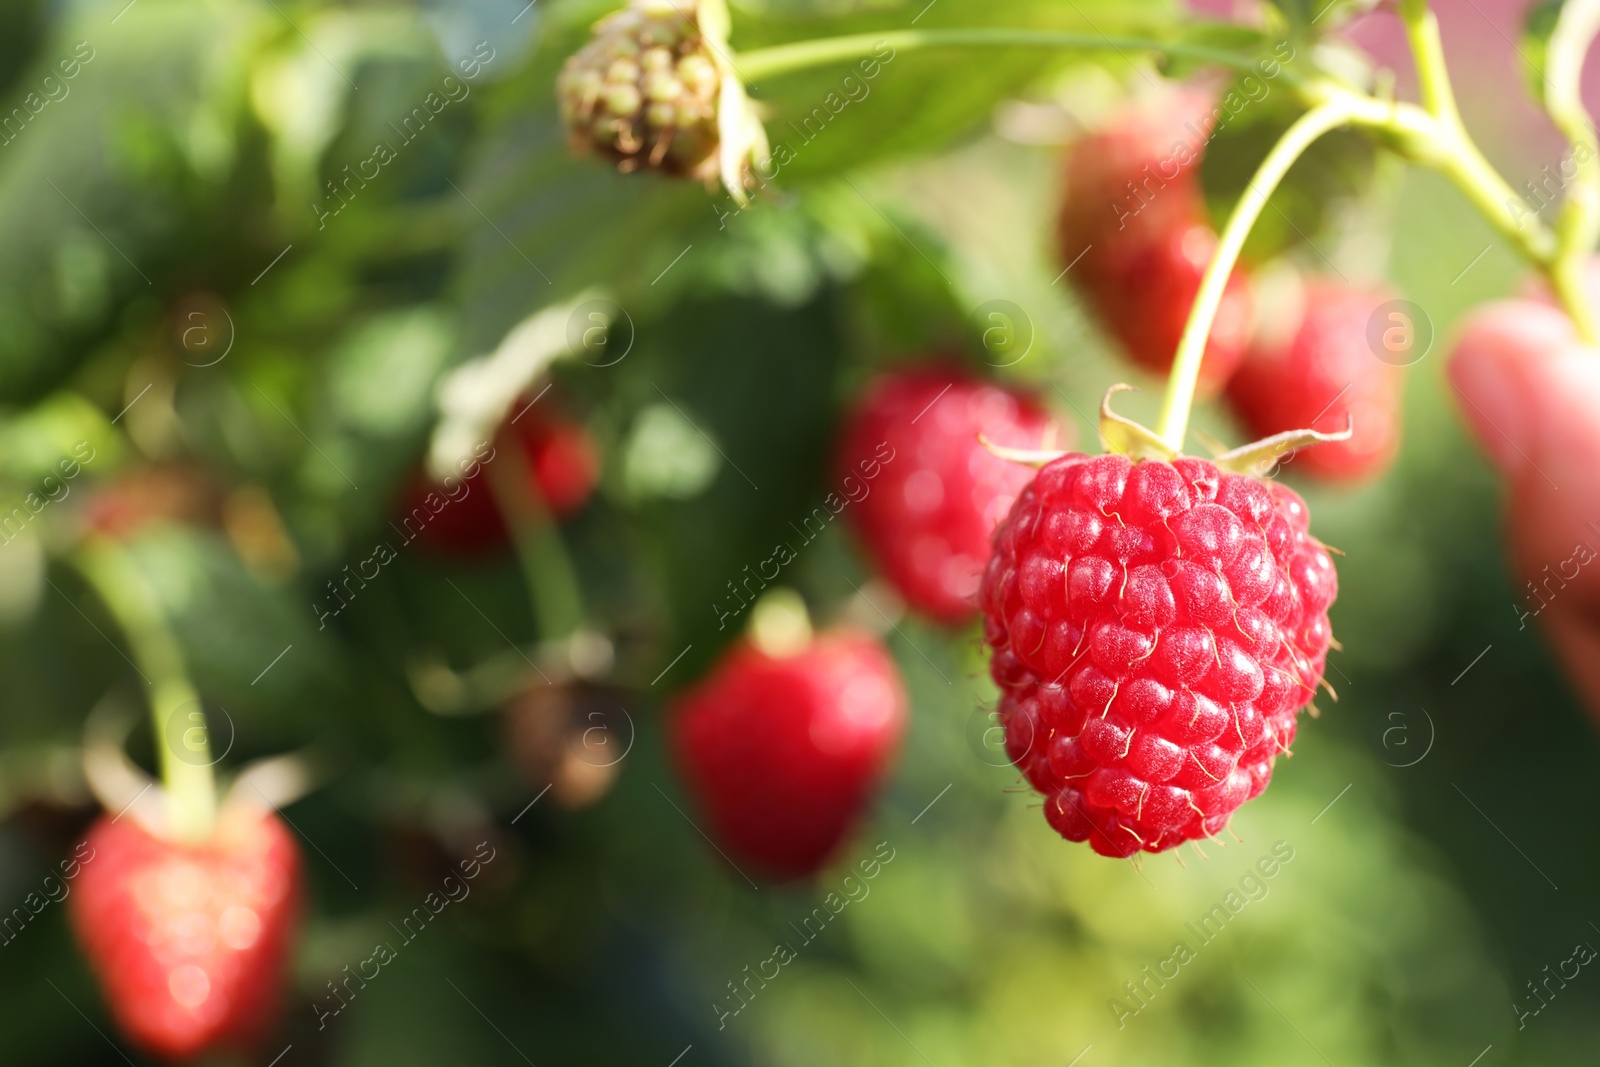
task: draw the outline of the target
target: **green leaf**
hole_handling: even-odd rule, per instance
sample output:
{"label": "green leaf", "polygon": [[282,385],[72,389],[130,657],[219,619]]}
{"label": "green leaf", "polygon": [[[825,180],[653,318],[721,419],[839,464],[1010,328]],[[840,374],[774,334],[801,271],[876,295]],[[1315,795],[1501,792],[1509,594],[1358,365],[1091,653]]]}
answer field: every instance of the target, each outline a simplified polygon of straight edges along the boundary
{"label": "green leaf", "polygon": [[[1108,49],[1103,53],[1031,47],[898,51],[886,45],[879,54],[852,62],[763,79],[750,89],[757,102],[766,108],[768,136],[780,168],[774,183],[780,188],[817,175],[834,174],[898,156],[929,153],[966,134],[989,119],[996,105],[1052,74],[1073,66],[1104,63],[1123,76],[1149,61]],[[1164,0],[1145,0],[1136,6],[1102,0],[1064,5],[1043,0],[943,0],[930,6],[923,1],[902,6],[894,15],[855,15],[829,22],[825,32],[807,25],[807,34],[826,36],[904,29],[914,16],[918,30],[981,26],[1178,38],[1186,23],[1177,6]],[[799,36],[792,25],[736,19],[733,42],[742,52]]]}
{"label": "green leaf", "polygon": [[0,400],[31,400],[63,380],[116,325],[118,313],[131,300],[162,299],[167,273],[181,259],[193,271],[196,247],[216,246],[216,219],[229,216],[230,176],[239,153],[245,62],[263,26],[257,9],[216,0],[175,0],[131,8],[110,33],[99,8],[62,24],[36,54],[0,120],[0,275],[12,281],[0,289]]}

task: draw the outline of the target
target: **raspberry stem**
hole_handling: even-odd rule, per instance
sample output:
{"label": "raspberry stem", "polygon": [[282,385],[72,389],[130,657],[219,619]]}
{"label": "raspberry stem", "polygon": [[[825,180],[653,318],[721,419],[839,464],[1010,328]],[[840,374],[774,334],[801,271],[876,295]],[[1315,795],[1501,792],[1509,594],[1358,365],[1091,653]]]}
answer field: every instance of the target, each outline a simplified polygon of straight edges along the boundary
{"label": "raspberry stem", "polygon": [[84,544],[72,561],[100,597],[126,637],[136,669],[151,688],[149,705],[166,805],[166,831],[174,841],[199,841],[209,837],[216,809],[213,763],[201,698],[187,675],[180,645],[162,615],[158,601],[124,550],[111,541],[99,539]]}
{"label": "raspberry stem", "polygon": [[1536,218],[1528,228],[1513,212],[1521,200],[1481,154],[1462,123],[1450,82],[1437,20],[1426,0],[1403,0],[1398,9],[1415,63],[1424,108],[1434,125],[1425,136],[1428,161],[1449,176],[1514,246],[1543,271],[1586,343],[1600,344],[1600,326],[1581,289],[1582,260],[1600,237],[1600,144],[1580,97],[1579,82],[1584,58],[1600,26],[1600,3],[1567,4],[1548,48],[1546,110],[1576,150],[1586,149],[1588,158],[1579,164],[1578,178],[1569,188],[1555,234]]}
{"label": "raspberry stem", "polygon": [[498,458],[486,465],[487,478],[496,503],[511,529],[525,583],[529,588],[541,642],[563,641],[577,631],[583,620],[582,594],[570,557],[547,505],[529,486],[534,485],[532,471],[520,448],[513,443],[500,451]]}
{"label": "raspberry stem", "polygon": [[[1215,63],[1244,70],[1256,70],[1257,56],[1200,44],[1138,36],[1111,36],[1014,28],[955,28],[868,33],[808,40],[740,53],[735,61],[738,72],[750,83],[764,77],[871,56],[877,48],[886,46],[898,52],[944,48],[987,47],[1038,47],[1094,51],[1159,52],[1165,55]],[[1187,29],[1200,33],[1215,24],[1237,33],[1238,26],[1197,21],[1184,24]]]}
{"label": "raspberry stem", "polygon": [[1249,232],[1275,189],[1298,157],[1322,134],[1356,120],[1350,94],[1338,91],[1300,117],[1283,135],[1259,166],[1223,230],[1215,252],[1202,277],[1200,288],[1184,329],[1171,370],[1156,433],[1174,453],[1181,453],[1206,344],[1227,283]]}
{"label": "raspberry stem", "polygon": [[1548,272],[1551,284],[1567,307],[1584,339],[1591,344],[1600,343],[1600,329],[1583,293],[1581,279],[1584,258],[1600,238],[1600,141],[1581,98],[1581,74],[1586,57],[1600,28],[1600,3],[1589,0],[1565,4],[1547,46],[1545,73],[1545,106],[1555,124],[1573,147],[1573,157],[1578,166],[1574,181],[1568,185],[1557,227],[1558,250],[1556,262]]}

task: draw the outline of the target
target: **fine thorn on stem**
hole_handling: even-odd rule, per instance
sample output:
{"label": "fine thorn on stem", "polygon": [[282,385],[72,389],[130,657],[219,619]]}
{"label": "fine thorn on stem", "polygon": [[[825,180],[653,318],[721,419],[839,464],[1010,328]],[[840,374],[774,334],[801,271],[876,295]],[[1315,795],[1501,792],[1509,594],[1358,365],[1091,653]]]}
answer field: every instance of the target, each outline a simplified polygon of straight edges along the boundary
{"label": "fine thorn on stem", "polygon": [[1173,453],[1181,453],[1207,341],[1228,280],[1249,232],[1277,186],[1298,157],[1322,134],[1352,121],[1355,116],[1347,96],[1337,93],[1304,114],[1287,130],[1260,165],[1225,226],[1212,259],[1206,269],[1175,354],[1156,432]]}
{"label": "fine thorn on stem", "polygon": [[102,600],[127,640],[133,662],[149,689],[148,701],[165,802],[165,831],[173,840],[192,843],[205,840],[211,834],[216,812],[214,776],[206,719],[200,696],[187,675],[181,648],[163,615],[157,597],[124,548],[109,539],[98,538],[85,543],[71,559]]}

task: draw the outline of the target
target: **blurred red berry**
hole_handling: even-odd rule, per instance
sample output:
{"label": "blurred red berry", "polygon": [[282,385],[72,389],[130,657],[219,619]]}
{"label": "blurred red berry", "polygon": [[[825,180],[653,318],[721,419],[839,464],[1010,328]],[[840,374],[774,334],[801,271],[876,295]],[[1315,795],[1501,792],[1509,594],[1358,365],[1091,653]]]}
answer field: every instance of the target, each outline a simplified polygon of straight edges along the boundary
{"label": "blurred red berry", "polygon": [[[440,552],[472,556],[500,552],[510,545],[511,536],[482,468],[466,478],[454,478],[442,484],[420,476],[407,487],[400,506],[401,520],[422,545]],[[539,412],[537,407],[528,410],[514,425],[506,427],[496,439],[495,448],[517,447],[532,477],[532,488],[555,518],[564,519],[576,513],[587,502],[599,479],[600,455],[592,435],[582,423],[553,412]]]}
{"label": "blurred red berry", "polygon": [[1465,422],[1506,483],[1505,519],[1511,557],[1524,584],[1517,590],[1518,629],[1540,626],[1572,683],[1598,718],[1600,709],[1600,567],[1593,566],[1596,520],[1600,513],[1600,351],[1583,341],[1567,313],[1531,300],[1500,300],[1474,309],[1459,326],[1447,369]]}
{"label": "blurred red berry", "polygon": [[264,1035],[276,1012],[301,898],[301,864],[298,846],[278,816],[240,805],[225,809],[210,840],[196,844],[169,842],[152,835],[131,817],[101,817],[86,839],[93,852],[84,862],[68,906],[74,928],[118,1027],[129,1039],[158,1057],[182,1059],[219,1048],[246,1049]]}
{"label": "blurred red berry", "polygon": [[680,698],[669,725],[672,752],[713,838],[736,865],[747,865],[773,878],[794,878],[816,872],[852,829],[897,748],[907,717],[905,693],[893,662],[878,640],[859,634],[841,632],[814,637],[796,654],[776,657],[743,640],[728,651],[704,680]]}
{"label": "blurred red berry", "polygon": [[913,608],[939,621],[956,624],[976,614],[975,596],[992,532],[1032,473],[1025,467],[996,458],[978,441],[978,433],[997,445],[1034,449],[1041,446],[1051,419],[1030,397],[974,377],[953,364],[935,363],[886,373],[873,382],[847,418],[837,456],[838,487],[850,501],[846,511],[874,563]]}
{"label": "blurred red berry", "polygon": [[542,499],[555,517],[566,518],[577,512],[588,500],[598,481],[600,470],[599,452],[593,437],[582,423],[559,415],[535,420],[518,435],[519,442]]}
{"label": "blurred red berry", "polygon": [[1303,310],[1296,325],[1272,338],[1260,339],[1227,387],[1227,399],[1251,435],[1258,438],[1300,428],[1336,433],[1349,425],[1354,429],[1349,440],[1319,444],[1294,454],[1291,469],[1331,481],[1355,481],[1377,475],[1391,464],[1397,452],[1400,432],[1400,367],[1378,358],[1368,341],[1368,325],[1377,309],[1394,295],[1382,290],[1359,288],[1326,279],[1313,279],[1305,286]]}
{"label": "blurred red berry", "polygon": [[[1194,87],[1178,87],[1131,104],[1112,117],[1102,131],[1081,138],[1067,155],[1065,196],[1058,224],[1058,253],[1072,283],[1086,298],[1094,315],[1134,362],[1155,373],[1166,374],[1218,239],[1208,220],[1198,170],[1214,121],[1214,94]],[[1252,299],[1246,274],[1237,267],[1230,277],[1209,337],[1200,374],[1200,390],[1212,393],[1226,382],[1244,356],[1251,326]]]}
{"label": "blurred red berry", "polygon": [[980,595],[1008,753],[1045,800],[1045,817],[1058,834],[1110,856],[1162,850],[1221,831],[1236,808],[1266,788],[1276,755],[1294,740],[1296,714],[1314,695],[1332,638],[1326,611],[1338,585],[1330,555],[1309,533],[1307,507],[1292,490],[1190,458],[1132,463],[1124,456],[1070,454],[1041,468],[997,533]]}
{"label": "blurred red berry", "polygon": [[201,467],[184,463],[165,463],[136,467],[90,489],[84,509],[84,518],[88,527],[109,537],[127,540],[151,523],[169,523],[196,526],[214,526],[222,524],[223,492],[212,477]]}

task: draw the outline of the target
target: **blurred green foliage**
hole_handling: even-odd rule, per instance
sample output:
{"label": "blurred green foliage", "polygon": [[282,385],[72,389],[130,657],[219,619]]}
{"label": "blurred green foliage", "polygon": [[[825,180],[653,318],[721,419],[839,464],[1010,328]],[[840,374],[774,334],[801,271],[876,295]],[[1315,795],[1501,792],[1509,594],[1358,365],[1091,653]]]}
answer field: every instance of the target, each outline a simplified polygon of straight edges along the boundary
{"label": "blurred green foliage", "polygon": [[[21,503],[83,441],[95,458],[1,550],[0,906],[19,902],[92,816],[74,748],[90,708],[142,699],[113,622],[62,557],[107,489],[148,469],[194,471],[223,498],[222,521],[149,524],[128,545],[173,622],[196,680],[234,740],[222,768],[312,745],[326,780],[288,813],[306,842],[313,901],[278,1044],[293,1063],[1229,1064],[1468,1064],[1584,1062],[1600,1036],[1600,979],[1579,980],[1521,1033],[1512,1004],[1528,981],[1597,933],[1581,903],[1600,878],[1585,811],[1600,801],[1595,738],[1532,630],[1518,630],[1498,539],[1493,482],[1457,432],[1434,352],[1410,373],[1404,461],[1382,483],[1354,493],[1309,492],[1320,537],[1344,550],[1331,679],[1338,691],[1224,847],[1117,864],[1057,839],[983,733],[993,698],[975,636],[905,620],[888,637],[914,698],[912,735],[869,826],[815,885],[752,888],[703,842],[662,752],[660,719],[673,691],[705,670],[729,638],[713,606],[745,563],[760,559],[829,490],[829,442],[843,404],[877,366],[938,348],[986,361],[974,308],[1000,298],[1024,309],[1038,343],[999,375],[1036,386],[1084,448],[1105,386],[1131,376],[1090,327],[1051,259],[1056,153],[995,118],[1016,98],[1081,123],[1158,75],[1127,56],[998,51],[896,56],[745,211],[717,191],[616,174],[567,153],[550,93],[554,74],[606,2],[263,3],[239,0],[11,4],[0,15],[0,93],[9,110],[86,46],[94,55],[0,152],[0,504]],[[633,347],[611,366],[564,360],[553,397],[590,424],[607,460],[599,499],[564,528],[594,627],[612,636],[628,752],[611,793],[585,811],[563,811],[516,774],[497,714],[448,717],[425,709],[413,685],[418,665],[512,663],[541,638],[514,558],[455,564],[409,547],[326,628],[313,609],[346,566],[370,555],[426,447],[440,378],[539,309],[599,289],[625,308]],[[1341,245],[1326,198],[1361,187],[1368,150],[1330,141],[1324,184],[1291,189],[1306,265],[1386,275],[1445,330],[1468,305],[1512,286],[1516,264],[1446,189],[1422,175],[1367,203],[1393,248]],[[882,28],[984,25],[1159,33],[1174,5],[1110,0],[754,0],[735,6],[735,47]],[[6,1063],[123,1063],[103,1007],[54,907],[0,951],[0,1042]],[[310,1004],[477,840],[504,855],[465,902],[323,1031]],[[822,621],[841,618],[870,576],[841,528],[830,528],[789,572]],[[880,841],[895,853],[868,888],[765,986],[740,985]],[[752,86],[777,141],[833,90],[839,75],[823,69]],[[1281,843],[1294,855],[1208,944],[1187,932]],[[1214,145],[1210,185],[1233,190],[1264,147],[1252,126]],[[408,137],[396,126],[477,56],[468,91]],[[1195,951],[1174,979],[1130,993],[1182,940]],[[375,178],[344,184],[380,142],[395,149]],[[1493,249],[1459,287],[1450,281],[1484,244]],[[1205,430],[1236,437],[1219,411],[1203,411]],[[139,730],[130,751],[149,764],[152,741]]]}

